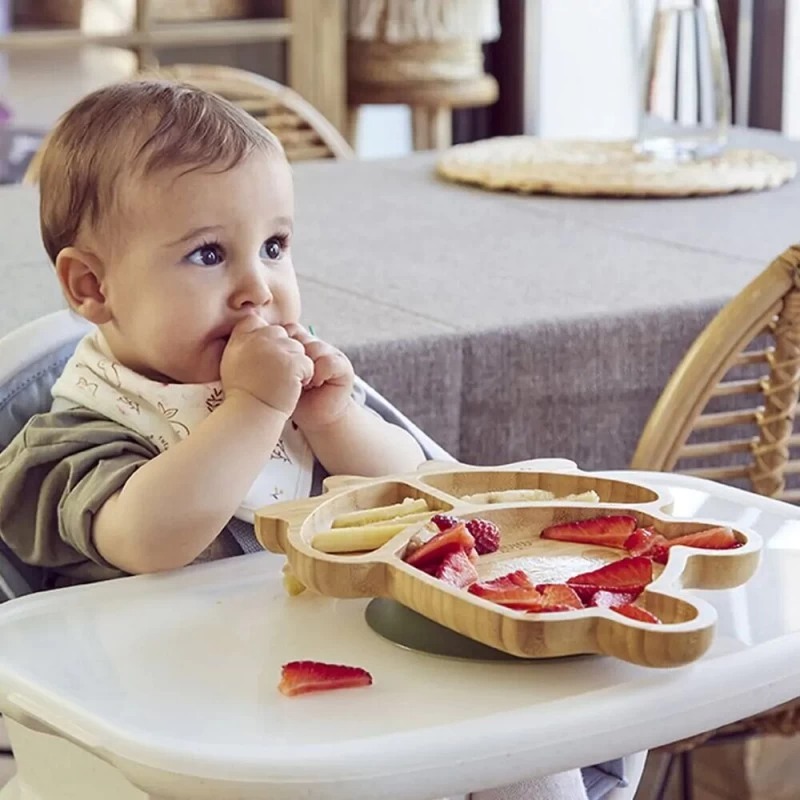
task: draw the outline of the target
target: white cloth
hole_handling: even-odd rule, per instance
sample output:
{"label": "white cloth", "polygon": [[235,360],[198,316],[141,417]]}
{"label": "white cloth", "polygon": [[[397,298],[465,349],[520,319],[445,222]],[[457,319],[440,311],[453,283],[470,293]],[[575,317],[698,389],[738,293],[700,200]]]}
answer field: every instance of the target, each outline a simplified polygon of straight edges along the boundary
{"label": "white cloth", "polygon": [[542,777],[495,789],[476,792],[469,795],[470,800],[587,800],[587,795],[580,770],[573,770]]}
{"label": "white cloth", "polygon": [[[99,330],[94,330],[82,339],[51,390],[55,402],[88,408],[147,438],[162,452],[185,438],[222,403],[224,396],[221,382],[197,384],[166,384],[146,378],[119,363],[114,357]],[[312,485],[314,456],[302,432],[290,421],[286,426],[267,463],[254,482],[234,516],[252,524],[256,509],[274,502],[309,497]]]}

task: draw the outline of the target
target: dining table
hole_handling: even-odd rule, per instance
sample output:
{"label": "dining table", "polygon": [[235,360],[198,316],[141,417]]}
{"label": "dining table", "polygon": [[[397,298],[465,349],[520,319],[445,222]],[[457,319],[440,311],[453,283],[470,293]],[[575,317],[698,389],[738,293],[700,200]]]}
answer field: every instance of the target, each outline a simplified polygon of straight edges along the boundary
{"label": "dining table", "polygon": [[[800,181],[794,180],[776,190],[678,199],[598,199],[491,192],[447,182],[436,176],[436,153],[423,153],[392,160],[320,161],[294,164],[296,211],[293,259],[302,292],[304,321],[350,356],[358,373],[463,463],[496,464],[536,457],[567,457],[587,469],[625,468],[652,407],[686,350],[713,315],[799,236]],[[0,335],[65,304],[39,236],[37,189],[18,185],[0,187]],[[800,144],[773,132],[737,129],[731,133],[731,146],[757,147],[800,160]]]}

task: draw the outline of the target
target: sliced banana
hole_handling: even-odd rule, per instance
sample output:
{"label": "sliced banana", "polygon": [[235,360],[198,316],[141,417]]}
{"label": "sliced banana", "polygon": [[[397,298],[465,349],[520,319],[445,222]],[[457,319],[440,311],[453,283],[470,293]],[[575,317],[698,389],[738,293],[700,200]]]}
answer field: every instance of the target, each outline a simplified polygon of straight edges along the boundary
{"label": "sliced banana", "polygon": [[346,528],[365,525],[402,518],[406,518],[411,515],[416,515],[430,510],[425,499],[418,499],[406,498],[402,503],[370,509],[354,511],[340,515],[333,520],[331,528]]}
{"label": "sliced banana", "polygon": [[481,493],[464,496],[462,499],[475,504],[491,504],[513,502],[543,502],[553,500],[555,497],[553,493],[545,490],[537,489],[522,489],[518,490],[507,490]]}
{"label": "sliced banana", "polygon": [[600,496],[593,490],[588,490],[582,493],[572,494],[557,498],[558,501],[592,503],[600,503]]}
{"label": "sliced banana", "polygon": [[410,515],[397,522],[389,522],[373,525],[363,525],[344,528],[336,528],[318,533],[313,538],[311,544],[315,549],[328,553],[346,553],[368,551],[374,550],[382,546],[392,538],[415,522],[428,518],[430,513],[418,515]]}
{"label": "sliced banana", "polygon": [[288,595],[292,596],[296,596],[306,591],[306,588],[294,574],[289,563],[283,565],[282,574],[282,581],[284,588]]}

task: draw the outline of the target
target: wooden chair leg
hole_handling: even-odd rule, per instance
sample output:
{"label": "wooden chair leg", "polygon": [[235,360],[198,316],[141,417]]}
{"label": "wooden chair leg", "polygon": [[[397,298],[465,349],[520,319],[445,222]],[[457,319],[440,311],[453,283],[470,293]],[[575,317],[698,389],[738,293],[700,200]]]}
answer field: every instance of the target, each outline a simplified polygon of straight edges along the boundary
{"label": "wooden chair leg", "polygon": [[442,150],[452,146],[452,110],[447,107],[412,107],[412,122],[413,146],[416,151],[433,149]]}
{"label": "wooden chair leg", "polygon": [[349,106],[347,110],[346,128],[345,135],[350,146],[355,150],[357,149],[358,132],[358,128],[360,117],[360,106]]}
{"label": "wooden chair leg", "polygon": [[422,151],[430,149],[431,145],[430,140],[429,109],[425,107],[412,107],[412,131],[413,149],[416,151]]}

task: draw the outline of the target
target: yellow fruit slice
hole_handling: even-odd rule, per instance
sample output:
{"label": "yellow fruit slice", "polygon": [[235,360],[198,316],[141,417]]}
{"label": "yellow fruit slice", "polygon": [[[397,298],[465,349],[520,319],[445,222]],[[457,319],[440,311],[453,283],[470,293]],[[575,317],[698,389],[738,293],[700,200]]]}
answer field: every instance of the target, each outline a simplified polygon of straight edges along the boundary
{"label": "yellow fruit slice", "polygon": [[571,494],[556,499],[561,501],[591,503],[599,503],[600,501],[599,495],[593,490],[589,490],[582,493]]}
{"label": "yellow fruit slice", "polygon": [[472,503],[481,504],[492,504],[514,502],[542,502],[549,501],[554,499],[554,494],[548,491],[539,489],[521,489],[519,490],[507,490],[481,493],[465,496],[462,499]]}
{"label": "yellow fruit slice", "polygon": [[425,520],[430,516],[430,512],[422,514],[411,515],[401,518],[398,522],[393,521],[375,525],[365,525],[343,528],[336,528],[316,534],[312,540],[312,545],[315,549],[328,553],[348,553],[374,550],[382,546],[397,534],[409,527],[415,522]]}
{"label": "yellow fruit slice", "polygon": [[332,523],[332,528],[346,528],[372,524],[417,514],[430,510],[426,500],[406,498],[402,503],[370,509],[360,510],[343,514],[335,518]]}
{"label": "yellow fruit slice", "polygon": [[292,596],[296,596],[306,591],[306,587],[299,581],[292,571],[290,566],[287,562],[282,569],[282,580],[284,588],[288,595]]}

